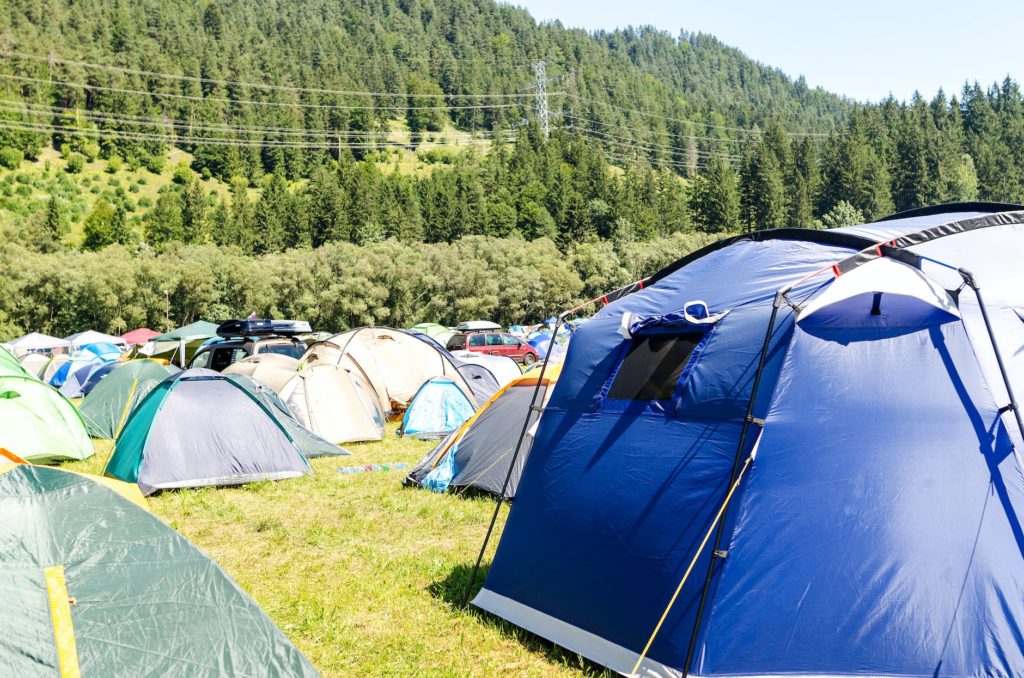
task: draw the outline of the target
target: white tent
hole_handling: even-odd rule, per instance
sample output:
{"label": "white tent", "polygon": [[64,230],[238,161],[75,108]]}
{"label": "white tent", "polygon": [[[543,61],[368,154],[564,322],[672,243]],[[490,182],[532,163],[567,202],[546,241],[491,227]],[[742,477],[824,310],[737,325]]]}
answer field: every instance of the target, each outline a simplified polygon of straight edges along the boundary
{"label": "white tent", "polygon": [[64,339],[70,343],[73,348],[80,348],[87,345],[101,343],[108,343],[120,346],[125,346],[126,342],[123,338],[103,333],[93,330],[87,330],[70,335]]}
{"label": "white tent", "polygon": [[51,351],[58,348],[70,348],[72,343],[67,340],[58,338],[36,332],[33,332],[17,339],[11,340],[8,344],[15,353],[19,355],[29,352]]}
{"label": "white tent", "polygon": [[512,381],[522,376],[522,371],[516,361],[508,356],[492,355],[462,350],[452,352],[453,356],[466,363],[475,363],[483,365],[495,376],[499,388]]}

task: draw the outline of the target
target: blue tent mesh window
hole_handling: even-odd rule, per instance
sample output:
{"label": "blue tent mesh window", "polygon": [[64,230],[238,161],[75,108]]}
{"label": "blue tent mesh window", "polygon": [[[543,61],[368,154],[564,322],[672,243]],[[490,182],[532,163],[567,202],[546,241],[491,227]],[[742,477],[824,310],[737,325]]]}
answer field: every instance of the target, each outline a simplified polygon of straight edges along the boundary
{"label": "blue tent mesh window", "polygon": [[634,338],[616,373],[608,391],[607,398],[623,400],[670,400],[691,356],[704,337],[706,332],[702,329],[666,335],[641,336]]}

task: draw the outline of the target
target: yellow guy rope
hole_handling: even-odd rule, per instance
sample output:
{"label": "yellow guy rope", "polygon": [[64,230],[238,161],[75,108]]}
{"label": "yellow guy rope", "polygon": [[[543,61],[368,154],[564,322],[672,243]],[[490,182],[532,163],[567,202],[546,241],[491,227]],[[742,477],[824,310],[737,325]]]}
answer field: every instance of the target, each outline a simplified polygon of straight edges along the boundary
{"label": "yellow guy rope", "polygon": [[133,381],[123,410],[114,435],[115,439],[118,437],[127,417],[132,408],[132,401],[138,382],[138,378],[133,380]]}
{"label": "yellow guy rope", "polygon": [[630,674],[635,676],[671,610],[702,552],[709,540],[716,526],[721,519],[732,498],[734,493],[753,459],[751,454],[746,460],[729,491],[723,503],[711,524],[685,572],[681,580],[634,666]]}

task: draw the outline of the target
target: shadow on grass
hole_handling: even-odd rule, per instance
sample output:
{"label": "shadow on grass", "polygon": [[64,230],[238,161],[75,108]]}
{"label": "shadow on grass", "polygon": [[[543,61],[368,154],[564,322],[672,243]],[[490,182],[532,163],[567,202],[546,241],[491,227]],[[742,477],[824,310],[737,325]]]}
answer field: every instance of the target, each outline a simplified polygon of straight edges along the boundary
{"label": "shadow on grass", "polygon": [[452,568],[446,577],[428,585],[426,590],[434,597],[444,602],[454,610],[473,617],[482,624],[517,642],[530,651],[543,655],[548,661],[581,672],[583,676],[609,678],[616,674],[586,659],[500,618],[473,606],[471,602],[482,587],[490,567],[489,561],[482,563],[468,597],[469,602],[464,609],[460,608],[472,571],[472,564],[459,564]]}

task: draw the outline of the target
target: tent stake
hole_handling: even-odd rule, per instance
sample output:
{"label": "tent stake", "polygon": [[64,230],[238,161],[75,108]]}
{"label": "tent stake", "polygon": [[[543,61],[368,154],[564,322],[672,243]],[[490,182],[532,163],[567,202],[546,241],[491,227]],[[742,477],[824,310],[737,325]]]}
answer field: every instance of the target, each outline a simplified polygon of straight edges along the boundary
{"label": "tent stake", "polygon": [[[734,458],[730,483],[735,483],[740,472],[743,455],[750,426],[754,421],[754,412],[756,399],[768,353],[772,335],[774,331],[779,310],[785,299],[786,291],[780,290],[776,294],[760,353],[749,400]],[[724,506],[717,528],[713,548],[699,602],[683,669],[684,677],[689,675],[691,663],[693,659],[701,621],[714,572],[716,560],[727,521],[727,506]]]}
{"label": "tent stake", "polygon": [[1018,428],[1023,441],[1024,439],[1024,421],[1020,412],[1002,356],[980,291],[980,287],[972,273],[966,269],[960,268],[958,272],[966,283],[975,293],[986,329],[990,340],[1007,394],[1009,401],[1007,408],[1013,411]]}

